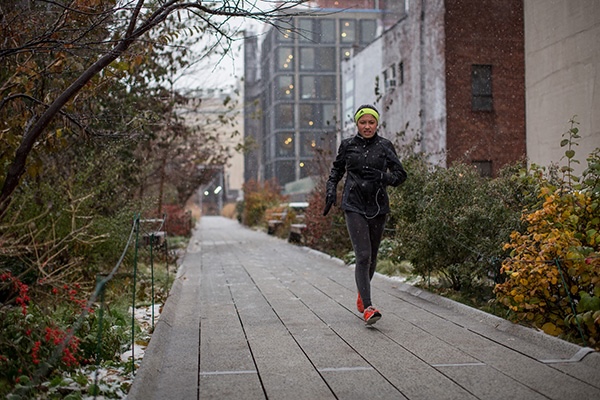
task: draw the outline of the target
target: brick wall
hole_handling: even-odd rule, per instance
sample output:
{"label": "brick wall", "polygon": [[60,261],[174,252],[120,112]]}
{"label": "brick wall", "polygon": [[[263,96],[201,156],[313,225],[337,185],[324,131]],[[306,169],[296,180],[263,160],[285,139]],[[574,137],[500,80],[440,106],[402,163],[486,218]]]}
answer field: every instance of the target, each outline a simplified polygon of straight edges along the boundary
{"label": "brick wall", "polygon": [[[504,165],[523,159],[526,154],[525,119],[524,37],[523,12],[523,0],[445,0],[446,65],[447,153],[447,164],[451,165],[455,161],[473,162],[478,161],[491,161],[494,175]],[[492,81],[493,111],[473,111],[471,105],[471,68],[473,64],[492,65]]]}

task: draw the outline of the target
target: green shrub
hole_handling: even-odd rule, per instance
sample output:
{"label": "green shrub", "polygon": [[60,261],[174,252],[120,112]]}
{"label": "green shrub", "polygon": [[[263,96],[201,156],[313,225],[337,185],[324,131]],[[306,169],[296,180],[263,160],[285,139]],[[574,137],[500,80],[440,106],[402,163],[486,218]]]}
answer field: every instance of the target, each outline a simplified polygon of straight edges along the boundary
{"label": "green shrub", "polygon": [[[414,267],[414,272],[428,280],[432,275],[441,279],[442,284],[467,295],[483,291],[482,296],[491,296],[492,287],[490,280],[499,279],[500,260],[503,256],[502,244],[508,237],[511,231],[518,228],[520,209],[512,198],[516,196],[515,192],[523,190],[521,181],[512,182],[507,174],[494,180],[481,177],[474,167],[458,163],[449,168],[431,168],[422,158],[415,156],[404,161],[410,178],[400,187],[391,191],[392,215],[396,231],[394,239],[397,245],[394,251],[396,260],[409,260]],[[506,207],[509,202],[514,202],[513,207]]]}

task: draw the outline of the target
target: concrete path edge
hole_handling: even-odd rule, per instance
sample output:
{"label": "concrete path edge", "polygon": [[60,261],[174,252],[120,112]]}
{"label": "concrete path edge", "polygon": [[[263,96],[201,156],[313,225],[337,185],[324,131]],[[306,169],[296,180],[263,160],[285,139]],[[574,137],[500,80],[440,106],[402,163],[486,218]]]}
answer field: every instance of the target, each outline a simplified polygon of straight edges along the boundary
{"label": "concrete path edge", "polygon": [[172,322],[177,311],[182,289],[182,281],[181,277],[185,275],[186,265],[182,263],[178,268],[176,276],[164,306],[151,337],[140,366],[135,375],[132,385],[126,398],[129,400],[147,398],[146,394],[154,392],[153,382],[157,382],[156,376],[160,373],[160,368],[163,358],[163,350],[172,330]]}
{"label": "concrete path edge", "polygon": [[[381,278],[389,281],[397,285],[397,290],[404,292],[432,303],[474,318],[481,322],[498,330],[515,336],[531,342],[542,343],[546,347],[559,349],[576,357],[581,354],[585,354],[580,361],[600,369],[600,353],[588,347],[583,347],[554,336],[549,335],[542,331],[515,323],[494,315],[428,291],[394,279],[388,276],[376,273]],[[333,260],[339,264],[345,265],[344,261],[307,247],[302,247],[306,251],[318,255],[326,259]],[[354,268],[354,265],[349,265],[349,268]]]}

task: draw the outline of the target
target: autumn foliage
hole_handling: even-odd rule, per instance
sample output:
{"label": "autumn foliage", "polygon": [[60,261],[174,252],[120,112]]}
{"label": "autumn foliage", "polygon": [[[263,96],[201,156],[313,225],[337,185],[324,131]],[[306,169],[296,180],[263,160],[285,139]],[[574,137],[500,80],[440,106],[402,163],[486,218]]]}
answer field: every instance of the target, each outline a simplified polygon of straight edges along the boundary
{"label": "autumn foliage", "polygon": [[[527,227],[524,232],[513,232],[504,249],[512,251],[501,267],[507,278],[505,282],[496,286],[497,299],[512,311],[513,319],[541,329],[550,335],[569,337],[593,347],[600,348],[600,157],[597,149],[588,160],[588,166],[582,178],[574,176],[570,167],[562,169],[568,179],[559,188],[547,182],[541,186],[539,197],[543,202],[539,209],[524,212],[522,218]],[[572,158],[575,153],[567,151],[566,158]]]}
{"label": "autumn foliage", "polygon": [[[526,321],[555,336],[568,332],[577,334],[577,323],[588,332],[590,343],[597,345],[600,341],[600,234],[597,230],[600,219],[599,199],[590,192],[565,192],[559,188],[552,193],[551,188],[543,188],[540,194],[544,199],[542,209],[524,215],[523,220],[529,225],[525,233],[515,232],[511,235],[511,241],[505,245],[505,249],[512,249],[511,257],[504,262],[502,270],[508,277],[506,282],[496,287],[498,298],[501,302],[514,312],[517,320]],[[574,313],[572,304],[576,304]]]}
{"label": "autumn foliage", "polygon": [[309,200],[309,206],[305,212],[307,229],[305,235],[306,245],[310,247],[340,258],[346,256],[348,252],[352,251],[352,245],[350,241],[345,223],[344,213],[339,207],[342,196],[341,191],[342,184],[338,185],[338,201],[336,205],[332,207],[327,216],[323,216],[323,211],[325,204],[325,181],[320,181],[311,194]]}
{"label": "autumn foliage", "polygon": [[242,216],[242,224],[249,226],[257,226],[264,223],[265,214],[268,209],[276,206],[285,201],[285,197],[281,193],[281,187],[274,181],[258,182],[254,180],[250,180],[245,183],[243,187],[244,195],[244,200]]}

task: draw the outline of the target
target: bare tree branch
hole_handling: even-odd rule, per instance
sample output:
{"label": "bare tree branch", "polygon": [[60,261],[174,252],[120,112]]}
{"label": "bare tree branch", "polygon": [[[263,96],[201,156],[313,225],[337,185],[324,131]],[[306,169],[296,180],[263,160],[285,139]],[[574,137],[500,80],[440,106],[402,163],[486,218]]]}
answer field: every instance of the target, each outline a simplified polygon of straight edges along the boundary
{"label": "bare tree branch", "polygon": [[[295,7],[307,2],[307,0],[301,0],[282,2],[271,11],[265,12],[255,12],[240,8],[238,2],[224,1],[222,7],[214,9],[205,6],[200,2],[182,2],[178,0],[172,0],[166,1],[144,20],[140,21],[141,11],[144,5],[145,0],[138,0],[131,15],[125,36],[117,42],[115,46],[93,63],[67,88],[52,102],[40,116],[29,121],[27,128],[6,175],[0,195],[0,219],[2,218],[10,202],[11,195],[18,185],[21,177],[25,171],[27,159],[34,145],[52,120],[69,101],[95,76],[114,61],[125,53],[130,46],[144,35],[163,22],[172,14],[180,10],[196,10],[208,15],[226,17],[242,17],[270,23],[279,18],[292,16],[289,12]],[[216,28],[213,23],[212,27]]]}

